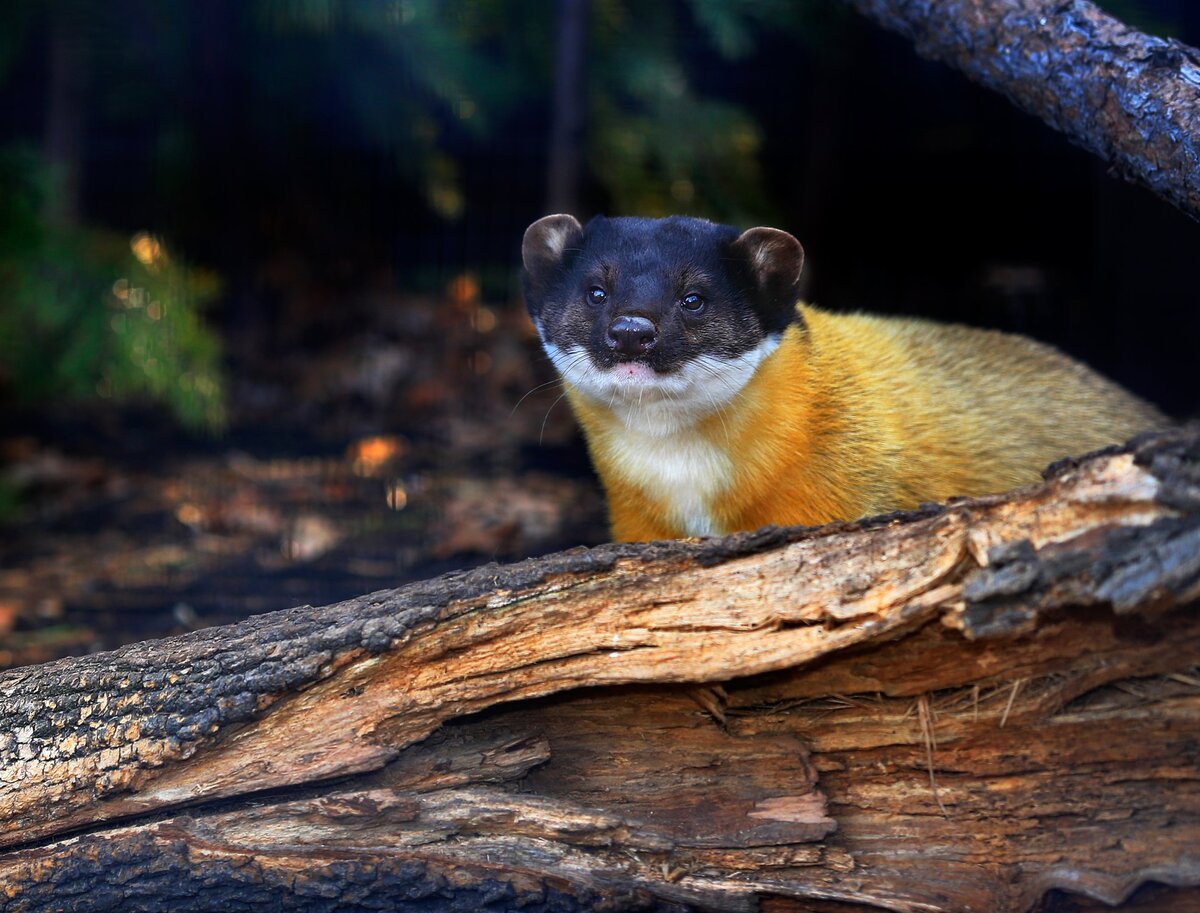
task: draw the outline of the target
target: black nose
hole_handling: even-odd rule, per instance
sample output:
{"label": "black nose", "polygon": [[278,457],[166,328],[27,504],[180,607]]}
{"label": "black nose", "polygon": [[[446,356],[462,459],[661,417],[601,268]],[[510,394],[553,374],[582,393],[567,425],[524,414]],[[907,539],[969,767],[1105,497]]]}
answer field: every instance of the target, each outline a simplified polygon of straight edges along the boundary
{"label": "black nose", "polygon": [[620,354],[629,357],[637,357],[645,354],[653,348],[658,339],[658,327],[647,317],[622,315],[615,318],[610,324],[608,330],[608,345]]}

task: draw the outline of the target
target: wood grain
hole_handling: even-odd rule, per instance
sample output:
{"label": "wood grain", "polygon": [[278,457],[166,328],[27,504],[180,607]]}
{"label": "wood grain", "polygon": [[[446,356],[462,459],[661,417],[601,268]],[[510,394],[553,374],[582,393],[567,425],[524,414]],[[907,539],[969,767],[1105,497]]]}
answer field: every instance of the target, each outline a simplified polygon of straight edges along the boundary
{"label": "wood grain", "polygon": [[1023,911],[1050,904],[1118,903],[1152,882],[1166,904],[1191,902],[1200,870],[1200,435],[1194,429],[1144,437],[1121,449],[1053,467],[1045,483],[1000,496],[817,529],[768,530],[723,539],[602,547],[457,574],[323,608],[301,607],[232,626],[0,674],[0,910],[316,909],[758,909],[760,904],[817,904],[820,910]]}

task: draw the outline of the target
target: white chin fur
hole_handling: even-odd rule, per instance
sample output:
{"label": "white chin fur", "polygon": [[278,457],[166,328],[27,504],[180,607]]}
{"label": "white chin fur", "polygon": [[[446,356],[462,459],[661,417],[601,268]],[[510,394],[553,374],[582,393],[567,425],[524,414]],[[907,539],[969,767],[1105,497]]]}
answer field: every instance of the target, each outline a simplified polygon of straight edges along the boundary
{"label": "white chin fur", "polygon": [[617,369],[606,369],[597,365],[583,347],[576,345],[563,349],[543,339],[546,352],[562,377],[583,395],[609,407],[629,429],[650,436],[669,435],[685,429],[730,403],[747,384],[759,366],[780,344],[780,335],[767,337],[754,348],[734,358],[699,356],[687,362],[677,372],[645,378],[618,377]]}

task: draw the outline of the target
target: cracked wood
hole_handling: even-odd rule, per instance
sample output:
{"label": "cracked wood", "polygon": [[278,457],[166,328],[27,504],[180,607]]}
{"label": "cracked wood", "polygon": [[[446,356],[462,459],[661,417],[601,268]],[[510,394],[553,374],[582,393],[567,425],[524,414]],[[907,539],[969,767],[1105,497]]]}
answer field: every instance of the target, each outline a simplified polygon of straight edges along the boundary
{"label": "cracked wood", "polygon": [[[268,895],[291,909],[358,908],[421,897],[424,909],[754,909],[762,897],[826,904],[831,909],[1026,911],[1055,889],[1116,903],[1147,880],[1189,887],[1200,883],[1200,619],[1200,434],[1169,432],[1049,472],[1047,483],[999,496],[812,530],[771,530],[710,541],[608,546],[458,574],[320,609],[306,607],[123,650],[11,671],[0,676],[0,909],[161,909],[169,871],[171,909],[252,908]],[[729,682],[707,694],[703,711],[690,684]]]}

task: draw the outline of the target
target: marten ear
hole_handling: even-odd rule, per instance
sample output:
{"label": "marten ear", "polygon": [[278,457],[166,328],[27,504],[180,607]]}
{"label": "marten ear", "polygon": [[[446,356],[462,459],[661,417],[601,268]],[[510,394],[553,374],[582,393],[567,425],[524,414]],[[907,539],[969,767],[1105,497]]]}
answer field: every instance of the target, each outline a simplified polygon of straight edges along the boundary
{"label": "marten ear", "polygon": [[522,261],[528,276],[535,286],[542,286],[562,262],[564,254],[571,248],[578,248],[582,240],[582,228],[577,219],[567,214],[556,214],[546,216],[532,223],[525,232],[522,247]]}
{"label": "marten ear", "polygon": [[784,325],[791,320],[799,294],[799,280],[804,261],[804,251],[798,240],[789,233],[769,227],[757,227],[746,230],[732,244],[733,251],[743,259],[756,280],[760,298],[770,313],[781,318]]}

